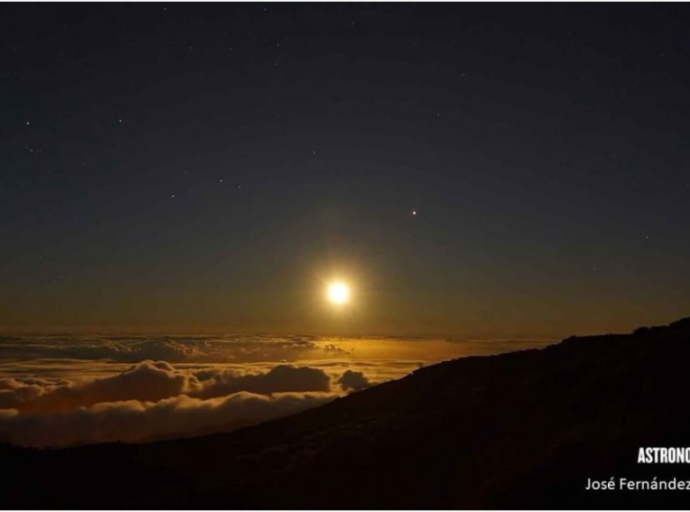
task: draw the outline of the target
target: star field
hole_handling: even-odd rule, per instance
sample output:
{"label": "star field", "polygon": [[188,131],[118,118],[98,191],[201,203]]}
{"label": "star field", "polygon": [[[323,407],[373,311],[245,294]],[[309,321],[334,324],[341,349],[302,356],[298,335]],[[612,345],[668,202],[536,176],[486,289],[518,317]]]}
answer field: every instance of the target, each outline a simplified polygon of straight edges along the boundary
{"label": "star field", "polygon": [[[5,251],[0,264],[0,326],[12,330],[50,329],[327,332],[418,335],[566,335],[574,331],[619,330],[645,323],[665,323],[687,313],[690,302],[690,146],[686,137],[690,130],[690,13],[685,5],[257,4],[155,4],[1,5],[0,10],[0,233]],[[335,271],[348,274],[361,290],[361,310],[346,319],[325,318],[312,299],[324,276]]]}

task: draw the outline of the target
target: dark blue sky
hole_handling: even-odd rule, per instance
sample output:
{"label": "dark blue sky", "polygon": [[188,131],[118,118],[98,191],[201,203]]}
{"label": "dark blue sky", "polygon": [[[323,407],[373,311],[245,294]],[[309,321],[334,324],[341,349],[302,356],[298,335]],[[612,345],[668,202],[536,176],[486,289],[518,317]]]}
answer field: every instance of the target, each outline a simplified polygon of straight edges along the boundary
{"label": "dark blue sky", "polygon": [[[665,323],[690,312],[690,143],[690,11],[686,5],[614,4],[384,4],[5,4],[0,7],[0,205],[0,325],[9,330],[82,329],[93,330],[246,331],[434,335],[536,336],[631,328],[644,323]],[[323,281],[337,275],[350,281],[354,301],[348,314],[329,311],[322,304]]]}

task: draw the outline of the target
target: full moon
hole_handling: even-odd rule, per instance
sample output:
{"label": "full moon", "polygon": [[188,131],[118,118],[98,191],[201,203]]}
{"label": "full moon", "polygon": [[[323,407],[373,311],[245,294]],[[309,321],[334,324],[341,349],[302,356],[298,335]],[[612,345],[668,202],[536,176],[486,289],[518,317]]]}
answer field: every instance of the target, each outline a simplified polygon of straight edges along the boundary
{"label": "full moon", "polygon": [[328,298],[332,303],[337,304],[342,304],[346,303],[349,299],[350,292],[349,287],[345,284],[341,282],[335,282],[330,284],[329,285],[327,291]]}

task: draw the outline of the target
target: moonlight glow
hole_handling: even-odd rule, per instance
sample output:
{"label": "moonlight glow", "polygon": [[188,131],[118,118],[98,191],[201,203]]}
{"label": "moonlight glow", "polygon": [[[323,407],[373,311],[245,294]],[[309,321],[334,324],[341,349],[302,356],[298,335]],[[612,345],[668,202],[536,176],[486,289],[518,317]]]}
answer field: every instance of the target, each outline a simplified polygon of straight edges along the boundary
{"label": "moonlight glow", "polygon": [[349,301],[350,292],[349,287],[345,284],[341,282],[335,282],[328,285],[327,294],[329,301],[335,304],[343,304]]}

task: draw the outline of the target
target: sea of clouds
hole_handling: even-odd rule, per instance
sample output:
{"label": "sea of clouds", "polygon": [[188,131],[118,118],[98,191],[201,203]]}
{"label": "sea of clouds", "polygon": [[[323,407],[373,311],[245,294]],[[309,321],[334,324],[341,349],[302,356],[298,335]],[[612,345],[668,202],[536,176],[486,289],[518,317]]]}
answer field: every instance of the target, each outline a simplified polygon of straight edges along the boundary
{"label": "sea of clouds", "polygon": [[405,374],[422,363],[414,361],[377,361],[369,363],[353,360],[346,349],[331,341],[297,337],[276,338],[268,336],[222,337],[13,336],[0,337],[0,440],[28,446],[65,446],[117,441],[138,442],[229,430],[291,414],[326,403],[338,397]]}
{"label": "sea of clouds", "polygon": [[141,337],[111,336],[1,336],[0,341],[0,440],[26,446],[57,447],[106,442],[140,442],[226,431],[296,413],[385,381],[401,377],[426,364],[455,356],[500,352],[525,347],[511,344],[505,349],[496,344],[465,345],[447,341],[372,339],[322,339],[310,337],[234,336],[163,336]]}

